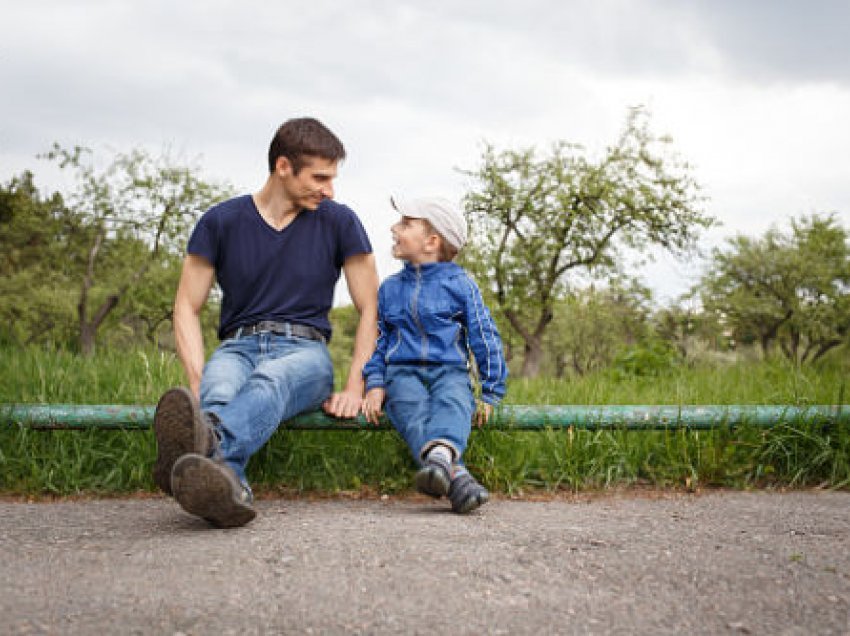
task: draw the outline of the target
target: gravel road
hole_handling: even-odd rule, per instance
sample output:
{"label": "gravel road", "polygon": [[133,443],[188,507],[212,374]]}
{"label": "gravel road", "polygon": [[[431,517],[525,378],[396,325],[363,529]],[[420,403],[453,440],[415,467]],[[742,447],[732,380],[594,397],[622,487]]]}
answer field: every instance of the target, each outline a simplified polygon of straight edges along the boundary
{"label": "gravel road", "polygon": [[216,530],[187,515],[166,498],[21,503],[0,501],[0,634],[551,634],[850,634],[850,492],[721,492],[698,495],[604,495],[582,500],[524,501],[497,499],[469,517],[450,514],[443,503],[421,499],[349,500],[261,500],[258,519],[244,529]]}

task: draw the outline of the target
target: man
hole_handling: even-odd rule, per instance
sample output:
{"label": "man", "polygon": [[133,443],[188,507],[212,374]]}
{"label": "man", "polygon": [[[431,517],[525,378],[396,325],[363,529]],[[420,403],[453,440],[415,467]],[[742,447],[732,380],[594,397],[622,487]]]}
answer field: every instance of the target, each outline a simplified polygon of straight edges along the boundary
{"label": "man", "polygon": [[[370,242],[357,216],[348,208],[332,201],[338,162],[345,158],[344,146],[334,134],[314,118],[289,119],[277,130],[268,150],[269,175],[261,191],[226,201],[206,211],[191,234],[174,305],[174,324],[177,350],[188,379],[189,389],[170,389],[158,402],[154,422],[157,450],[154,481],[187,511],[223,528],[243,525],[254,518],[253,497],[245,475],[248,460],[272,436],[281,421],[321,406],[331,415],[349,418],[358,415],[363,395],[362,367],[371,355],[377,335],[376,313],[378,277]],[[348,379],[343,391],[332,395],[333,372],[326,344],[332,334],[328,315],[341,269],[360,317]],[[216,279],[223,293],[219,331],[220,345],[204,367],[204,348],[199,316]]]}

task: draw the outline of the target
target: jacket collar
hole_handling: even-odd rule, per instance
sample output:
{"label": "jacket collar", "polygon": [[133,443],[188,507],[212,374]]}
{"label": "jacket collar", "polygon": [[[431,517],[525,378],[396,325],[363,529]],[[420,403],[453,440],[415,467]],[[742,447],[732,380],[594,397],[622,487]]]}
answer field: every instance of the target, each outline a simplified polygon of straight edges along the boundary
{"label": "jacket collar", "polygon": [[453,262],[443,262],[427,263],[415,265],[405,261],[403,270],[406,276],[428,278],[445,276],[455,272],[461,267]]}

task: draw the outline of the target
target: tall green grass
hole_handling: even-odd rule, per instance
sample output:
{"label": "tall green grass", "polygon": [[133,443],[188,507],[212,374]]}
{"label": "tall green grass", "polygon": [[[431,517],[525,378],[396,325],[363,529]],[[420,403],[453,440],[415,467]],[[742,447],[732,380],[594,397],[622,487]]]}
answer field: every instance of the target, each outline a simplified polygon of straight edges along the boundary
{"label": "tall green grass", "polygon": [[[791,486],[821,485],[838,488],[850,487],[850,425],[825,422],[790,422],[765,430],[747,427],[706,431],[588,431],[567,429],[530,432],[481,429],[473,432],[465,460],[473,472],[493,491],[514,494],[535,491],[580,490],[639,484],[676,488]],[[844,389],[850,366],[842,360],[801,370],[781,362],[749,363],[720,367],[675,368],[650,376],[604,372],[578,379],[510,380],[507,403],[527,404],[812,404],[845,402]],[[152,431],[33,431],[20,426],[0,429],[0,492],[23,494],[121,493],[154,490],[149,471],[156,453]],[[249,477],[258,491],[316,492],[368,491],[393,493],[409,490],[414,464],[400,438],[393,432],[345,431],[279,431],[249,465]],[[105,351],[88,360],[62,351],[0,349],[0,403],[154,404],[165,389],[184,381],[176,356],[152,350]]]}

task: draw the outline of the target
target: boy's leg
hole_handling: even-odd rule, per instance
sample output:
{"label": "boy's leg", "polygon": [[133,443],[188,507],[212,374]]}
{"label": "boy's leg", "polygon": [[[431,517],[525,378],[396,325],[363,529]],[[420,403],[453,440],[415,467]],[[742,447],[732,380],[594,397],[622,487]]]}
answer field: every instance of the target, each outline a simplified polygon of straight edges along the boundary
{"label": "boy's leg", "polygon": [[421,466],[422,460],[420,453],[425,438],[430,410],[429,405],[430,397],[419,367],[393,365],[386,369],[386,389],[385,412],[390,421],[406,443],[416,463]]}
{"label": "boy's leg", "polygon": [[432,461],[425,461],[421,453],[423,446],[429,438],[429,428],[431,396],[428,386],[428,370],[422,367],[406,366],[392,366],[387,370],[386,385],[387,395],[385,409],[388,418],[405,441],[415,461],[420,468],[415,477],[414,482],[418,491],[436,497],[447,494],[450,483],[451,457],[450,451],[442,462]]}
{"label": "boy's leg", "polygon": [[424,459],[436,446],[444,446],[451,450],[453,462],[459,462],[467,446],[475,404],[467,369],[455,367],[438,367],[429,367],[430,414],[426,434],[420,452]]}
{"label": "boy's leg", "polygon": [[459,461],[466,447],[470,430],[474,402],[467,372],[462,368],[436,366],[427,368],[424,372],[428,384],[430,412],[419,451],[423,462],[423,468],[416,474],[415,481],[418,490],[436,497],[448,495],[451,483],[452,463]]}
{"label": "boy's leg", "polygon": [[454,453],[451,480],[447,494],[451,502],[453,511],[462,514],[470,512],[488,501],[489,492],[469,474],[462,462],[462,456],[466,449],[471,429],[471,422],[475,407],[474,397],[468,375],[465,370],[453,368],[443,368],[436,372],[432,385],[432,411],[429,428],[430,438],[423,449],[427,459],[448,446]]}

